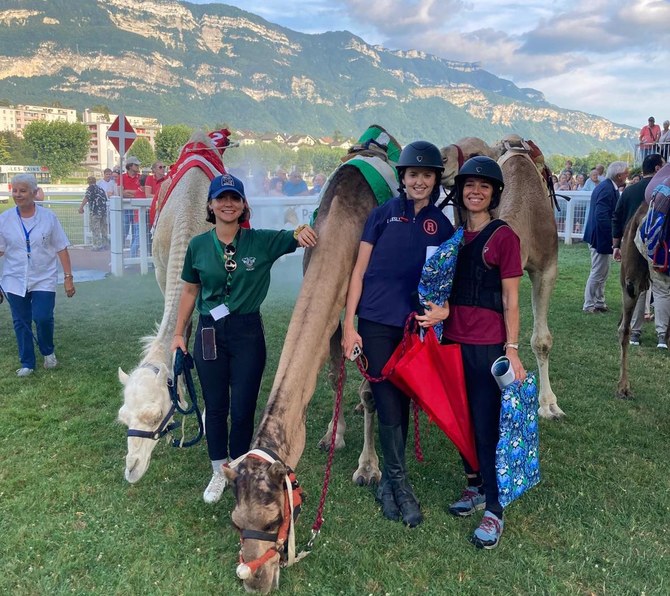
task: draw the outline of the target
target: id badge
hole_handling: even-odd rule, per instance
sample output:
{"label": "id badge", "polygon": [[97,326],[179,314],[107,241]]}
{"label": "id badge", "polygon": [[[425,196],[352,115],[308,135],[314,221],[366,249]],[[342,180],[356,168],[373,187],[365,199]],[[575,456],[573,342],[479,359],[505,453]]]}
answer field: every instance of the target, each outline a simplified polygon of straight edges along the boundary
{"label": "id badge", "polygon": [[227,316],[230,312],[228,308],[225,304],[220,304],[220,305],[210,310],[210,314],[215,321],[217,321]]}
{"label": "id badge", "polygon": [[217,355],[215,329],[214,327],[203,327],[201,330],[201,337],[203,360],[207,361],[216,360]]}

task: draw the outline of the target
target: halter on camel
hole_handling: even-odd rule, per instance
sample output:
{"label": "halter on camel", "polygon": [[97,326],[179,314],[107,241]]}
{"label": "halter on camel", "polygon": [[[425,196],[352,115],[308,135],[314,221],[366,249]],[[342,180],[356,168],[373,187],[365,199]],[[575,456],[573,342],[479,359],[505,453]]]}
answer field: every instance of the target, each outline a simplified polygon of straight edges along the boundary
{"label": "halter on camel", "polygon": [[504,153],[498,161],[500,166],[508,159],[513,156],[521,154],[528,158],[536,168],[538,173],[544,182],[548,190],[549,197],[556,209],[560,212],[561,210],[557,200],[557,195],[570,202],[571,197],[556,194],[551,177],[551,171],[545,163],[543,153],[535,143],[531,140],[525,140],[521,138],[503,140]]}
{"label": "halter on camel", "polygon": [[[570,202],[571,197],[557,194],[554,189],[550,169],[546,166],[543,153],[535,143],[531,140],[525,140],[520,137],[516,138],[510,138],[502,140],[503,152],[501,156],[498,160],[498,164],[501,165],[508,159],[513,156],[523,155],[533,163],[547,188],[549,197],[556,209],[560,212],[561,210],[557,200],[557,195]],[[450,202],[455,205],[454,196],[455,186],[446,191],[446,197],[436,203],[436,205],[440,210],[447,206]],[[456,144],[451,144],[447,147],[453,147],[456,149],[458,158],[458,170],[460,170],[465,160],[465,158],[462,148]],[[476,156],[478,154],[471,154],[468,158]]]}
{"label": "halter on camel", "polygon": [[[201,439],[204,433],[204,426],[201,413],[197,401],[197,397],[191,371],[194,366],[192,356],[184,353],[178,348],[175,358],[173,377],[167,379],[167,385],[171,401],[170,409],[154,431],[149,431],[128,428],[127,436],[150,439],[157,441],[168,433],[184,425],[185,417],[180,424],[176,421],[170,422],[176,411],[186,417],[195,412],[198,422],[198,434],[193,438],[185,442],[183,434],[181,439],[173,439],[172,443],[173,447],[185,448],[197,444]],[[183,401],[178,394],[178,379],[183,373],[184,379],[191,403],[189,407],[182,407]],[[144,363],[141,368],[148,368],[158,375],[161,369],[150,363]]]}
{"label": "halter on camel", "polygon": [[[248,579],[263,565],[279,554],[281,566],[290,566],[307,556],[308,550],[296,555],[295,550],[295,523],[300,513],[302,504],[305,497],[292,469],[286,466],[287,472],[284,479],[284,509],[281,523],[277,531],[272,533],[268,532],[240,528],[240,541],[241,547],[245,539],[257,540],[272,543],[261,557],[248,562],[243,559],[242,548],[240,548],[239,563],[236,572],[239,579],[244,580]],[[252,450],[230,463],[230,468],[236,468],[245,458],[250,458],[268,462],[272,464],[280,460],[278,456],[269,449],[258,448]],[[288,539],[288,551],[285,547]]]}

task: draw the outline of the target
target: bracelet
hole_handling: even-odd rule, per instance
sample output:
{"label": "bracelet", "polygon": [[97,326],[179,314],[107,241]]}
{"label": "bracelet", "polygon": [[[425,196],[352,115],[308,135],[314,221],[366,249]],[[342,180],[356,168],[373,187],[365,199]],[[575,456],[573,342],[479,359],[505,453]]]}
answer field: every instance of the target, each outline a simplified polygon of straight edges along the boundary
{"label": "bracelet", "polygon": [[306,224],[300,224],[295,230],[293,234],[295,240],[296,239],[297,240],[298,239],[298,235],[306,228],[309,226]]}
{"label": "bracelet", "polygon": [[69,278],[73,279],[73,274],[69,273],[65,273],[67,274],[64,274],[64,279],[68,279]]}
{"label": "bracelet", "polygon": [[183,334],[174,334],[173,337],[183,337]]}
{"label": "bracelet", "polygon": [[519,346],[518,343],[508,342],[507,341],[504,345],[504,349],[506,350],[506,349],[510,348],[514,349],[518,351],[519,350]]}

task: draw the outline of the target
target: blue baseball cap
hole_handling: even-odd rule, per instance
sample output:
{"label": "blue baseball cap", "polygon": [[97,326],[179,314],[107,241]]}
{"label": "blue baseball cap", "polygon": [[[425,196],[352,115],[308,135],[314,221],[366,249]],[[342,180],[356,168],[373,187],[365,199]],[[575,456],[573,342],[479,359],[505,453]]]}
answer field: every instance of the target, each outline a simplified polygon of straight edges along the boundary
{"label": "blue baseball cap", "polygon": [[241,199],[246,200],[244,186],[241,180],[229,174],[224,174],[214,178],[211,182],[208,195],[208,200],[216,199],[226,192],[232,192],[238,195]]}

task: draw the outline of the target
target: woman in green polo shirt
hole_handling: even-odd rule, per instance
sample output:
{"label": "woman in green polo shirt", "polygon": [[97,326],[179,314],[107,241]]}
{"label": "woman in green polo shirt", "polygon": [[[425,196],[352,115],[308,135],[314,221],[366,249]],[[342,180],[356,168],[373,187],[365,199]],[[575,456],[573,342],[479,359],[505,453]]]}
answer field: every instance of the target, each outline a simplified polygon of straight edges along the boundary
{"label": "woman in green polo shirt", "polygon": [[[268,292],[271,267],[280,256],[296,251],[297,247],[316,246],[316,233],[308,226],[299,226],[295,232],[288,230],[261,230],[242,228],[250,213],[242,182],[230,174],[225,174],[213,179],[210,186],[207,205],[207,221],[215,224],[215,228],[192,239],[186,253],[182,274],[184,284],[180,300],[172,348],[187,351],[183,333],[196,307],[199,315],[193,354],[206,407],[205,427],[209,454],[213,469],[213,476],[203,495],[205,502],[213,503],[219,500],[225,486],[221,466],[230,458],[234,459],[248,451],[253,432],[256,403],[266,359],[265,339],[259,309]],[[228,413],[231,417],[230,432],[228,428]]]}

